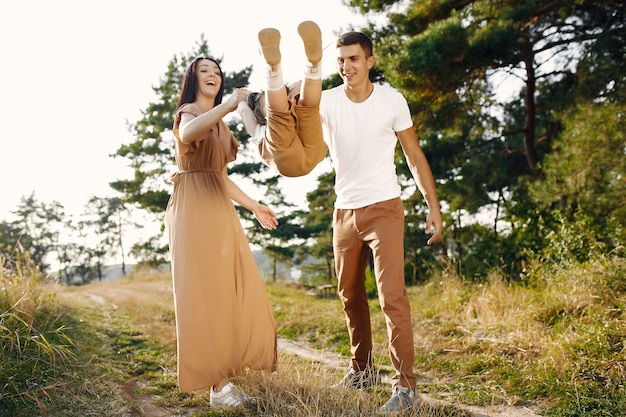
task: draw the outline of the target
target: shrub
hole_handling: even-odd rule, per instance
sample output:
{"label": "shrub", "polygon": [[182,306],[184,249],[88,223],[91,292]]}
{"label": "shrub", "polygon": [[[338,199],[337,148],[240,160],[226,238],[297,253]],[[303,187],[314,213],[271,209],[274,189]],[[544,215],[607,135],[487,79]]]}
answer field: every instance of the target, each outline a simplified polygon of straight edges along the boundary
{"label": "shrub", "polygon": [[0,415],[19,415],[26,410],[33,408],[44,408],[49,391],[59,387],[54,377],[60,373],[69,359],[73,358],[72,347],[74,342],[66,335],[67,328],[61,324],[62,315],[56,305],[54,296],[46,293],[44,284],[36,269],[26,256],[19,259],[9,260],[5,257],[0,257],[0,364]]}

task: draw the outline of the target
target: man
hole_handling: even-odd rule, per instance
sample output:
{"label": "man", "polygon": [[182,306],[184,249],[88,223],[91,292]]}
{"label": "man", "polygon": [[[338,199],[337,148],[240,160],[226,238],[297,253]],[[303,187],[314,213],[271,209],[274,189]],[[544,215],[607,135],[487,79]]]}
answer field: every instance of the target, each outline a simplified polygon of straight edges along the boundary
{"label": "man", "polygon": [[365,269],[372,254],[380,303],[386,318],[391,360],[396,371],[392,379],[393,388],[391,397],[381,408],[381,414],[393,414],[412,407],[416,399],[416,378],[413,372],[414,356],[413,331],[408,297],[404,283],[404,214],[394,159],[394,151],[399,140],[415,181],[429,207],[425,232],[431,234],[427,244],[435,243],[442,230],[442,220],[433,177],[429,164],[419,144],[406,100],[397,90],[385,85],[374,85],[369,78],[369,72],[375,62],[371,38],[360,32],[349,32],[340,36],[336,44],[338,70],[344,84],[323,92],[320,108],[324,131],[324,140],[328,146],[336,176],[335,191],[337,196],[333,220],[333,243],[339,295],[342,301],[351,343],[352,360],[350,370],[338,385],[354,388],[364,388],[374,383],[376,373],[373,367],[370,316],[365,286]]}

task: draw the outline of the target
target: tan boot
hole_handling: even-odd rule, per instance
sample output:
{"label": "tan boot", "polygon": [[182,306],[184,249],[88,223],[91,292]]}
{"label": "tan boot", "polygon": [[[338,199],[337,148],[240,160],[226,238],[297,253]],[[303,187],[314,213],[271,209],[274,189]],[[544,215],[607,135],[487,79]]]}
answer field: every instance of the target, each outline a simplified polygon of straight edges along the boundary
{"label": "tan boot", "polygon": [[315,23],[311,21],[304,21],[298,25],[298,32],[304,43],[305,53],[309,62],[314,65],[321,61],[322,57],[322,45],[321,32],[319,26]]}
{"label": "tan boot", "polygon": [[259,31],[258,36],[263,55],[268,65],[274,67],[281,63],[280,42],[281,36],[279,30],[272,28],[266,28]]}

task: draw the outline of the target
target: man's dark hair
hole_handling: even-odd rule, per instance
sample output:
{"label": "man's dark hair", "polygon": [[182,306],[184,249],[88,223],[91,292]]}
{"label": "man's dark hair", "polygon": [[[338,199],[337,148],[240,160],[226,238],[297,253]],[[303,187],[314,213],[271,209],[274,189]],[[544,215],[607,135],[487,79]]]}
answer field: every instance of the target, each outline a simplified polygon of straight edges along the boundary
{"label": "man's dark hair", "polygon": [[336,47],[346,46],[350,45],[359,44],[365,53],[366,57],[369,57],[373,55],[373,45],[372,41],[368,36],[361,32],[351,31],[353,32],[347,32],[341,35],[338,39],[336,43]]}

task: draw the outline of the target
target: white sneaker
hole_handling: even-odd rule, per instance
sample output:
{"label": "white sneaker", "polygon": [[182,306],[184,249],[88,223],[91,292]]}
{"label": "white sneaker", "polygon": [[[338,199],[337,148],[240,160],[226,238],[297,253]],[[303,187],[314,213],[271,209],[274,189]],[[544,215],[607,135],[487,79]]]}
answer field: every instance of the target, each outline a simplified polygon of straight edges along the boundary
{"label": "white sneaker", "polygon": [[376,385],[380,382],[378,372],[372,368],[368,368],[363,371],[357,371],[350,367],[348,372],[345,375],[340,382],[332,386],[332,388],[344,388],[360,390]]}
{"label": "white sneaker", "polygon": [[391,398],[379,409],[379,415],[393,415],[412,408],[418,400],[415,388],[402,387],[398,384],[393,387]]}
{"label": "white sneaker", "polygon": [[210,391],[210,403],[212,408],[216,409],[226,407],[236,407],[243,406],[254,403],[256,401],[250,397],[237,387],[230,381],[228,384],[224,386],[220,392],[216,392],[212,387]]}

